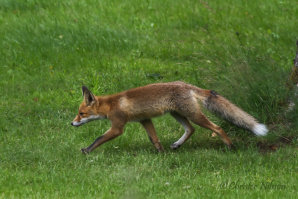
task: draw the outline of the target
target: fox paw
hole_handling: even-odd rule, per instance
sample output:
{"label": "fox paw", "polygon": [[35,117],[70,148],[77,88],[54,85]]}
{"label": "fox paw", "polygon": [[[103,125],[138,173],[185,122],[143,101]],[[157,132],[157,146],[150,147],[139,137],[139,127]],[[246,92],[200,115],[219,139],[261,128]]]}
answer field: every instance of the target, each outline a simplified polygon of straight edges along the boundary
{"label": "fox paw", "polygon": [[234,146],[236,145],[231,144],[229,146],[228,144],[228,149],[232,151],[236,151],[238,149]]}
{"label": "fox paw", "polygon": [[172,150],[173,148],[174,150],[180,148],[178,147],[182,146],[176,143],[174,143],[170,146]]}
{"label": "fox paw", "polygon": [[163,153],[164,151],[164,149],[162,148],[158,148],[160,149],[157,149],[159,153]]}
{"label": "fox paw", "polygon": [[87,154],[90,152],[86,149],[88,148],[83,148],[82,147],[81,152],[86,155]]}

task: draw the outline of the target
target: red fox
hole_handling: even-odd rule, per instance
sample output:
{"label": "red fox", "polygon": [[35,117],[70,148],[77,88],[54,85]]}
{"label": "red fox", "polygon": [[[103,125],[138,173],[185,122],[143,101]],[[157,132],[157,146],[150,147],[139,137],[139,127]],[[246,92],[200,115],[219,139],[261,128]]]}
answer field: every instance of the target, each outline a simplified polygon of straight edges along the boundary
{"label": "red fox", "polygon": [[230,139],[222,129],[206,118],[202,111],[203,107],[212,112],[220,116],[238,126],[249,130],[258,136],[262,136],[266,135],[268,131],[266,126],[257,122],[257,120],[247,113],[242,110],[214,91],[202,89],[190,84],[179,81],[174,82],[150,84],[142,87],[135,88],[115,94],[106,96],[95,96],[89,91],[87,87],[83,86],[82,89],[84,99],[79,108],[78,114],[70,125],[76,126],[80,126],[92,120],[107,119],[111,120],[111,128],[105,132],[102,136],[98,137],[91,145],[86,148],[81,149],[82,153],[86,154],[92,151],[97,147],[105,142],[114,138],[122,134],[125,123],[133,121],[140,122],[146,130],[150,140],[158,151],[163,151],[163,147],[158,138],[153,124],[151,118],[162,115],[169,112],[184,128],[185,132],[182,137],[171,145],[171,149],[177,149],[193,134],[194,129],[190,122],[211,130],[217,134],[227,146],[231,147],[232,143]]}

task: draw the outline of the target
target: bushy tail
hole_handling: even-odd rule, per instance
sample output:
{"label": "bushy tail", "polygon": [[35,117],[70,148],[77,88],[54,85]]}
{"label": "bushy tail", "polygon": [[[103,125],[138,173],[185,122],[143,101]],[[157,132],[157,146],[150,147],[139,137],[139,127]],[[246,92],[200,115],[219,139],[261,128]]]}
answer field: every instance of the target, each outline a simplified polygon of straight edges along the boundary
{"label": "bushy tail", "polygon": [[256,135],[258,136],[262,136],[266,135],[268,131],[267,127],[263,124],[258,123],[258,121],[253,117],[223,97],[218,94],[214,91],[209,91],[208,90],[209,94],[203,101],[204,106],[210,111],[220,116],[238,126],[247,129],[251,131]]}

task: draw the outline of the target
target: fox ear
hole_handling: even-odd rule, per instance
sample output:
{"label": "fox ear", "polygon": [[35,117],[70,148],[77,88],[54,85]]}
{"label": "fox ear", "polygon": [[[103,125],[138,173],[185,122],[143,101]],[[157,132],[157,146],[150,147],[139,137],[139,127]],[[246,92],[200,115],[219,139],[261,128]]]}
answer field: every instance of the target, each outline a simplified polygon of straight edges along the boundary
{"label": "fox ear", "polygon": [[94,96],[91,92],[91,90],[90,92],[86,86],[82,86],[82,92],[85,102],[87,106],[91,105],[91,103],[95,101],[95,97]]}

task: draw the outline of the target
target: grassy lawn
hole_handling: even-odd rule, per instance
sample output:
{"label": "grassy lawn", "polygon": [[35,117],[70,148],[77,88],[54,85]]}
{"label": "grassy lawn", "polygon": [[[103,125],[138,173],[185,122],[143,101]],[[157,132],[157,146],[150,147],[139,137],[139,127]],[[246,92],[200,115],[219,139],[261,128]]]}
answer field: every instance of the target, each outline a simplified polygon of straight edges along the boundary
{"label": "grassy lawn", "polygon": [[[240,198],[297,198],[297,139],[298,123],[297,106],[292,112],[284,113],[291,93],[286,86],[296,50],[295,42],[298,34],[297,13],[298,5],[295,0],[236,1],[150,0],[146,1],[128,0],[70,0],[66,1],[50,0],[0,0],[0,7],[0,198]],[[96,121],[78,128],[71,127],[70,123],[77,113],[78,106],[82,100],[81,86],[85,85],[97,95],[110,94],[149,83],[181,80],[203,88],[214,89],[264,123],[268,125],[270,132],[268,136],[259,138],[212,115],[207,116],[226,131],[236,146],[236,150],[229,151],[218,137],[211,137],[211,132],[196,126],[196,133],[178,150],[172,151],[169,146],[183,134],[183,127],[168,115],[153,119],[159,137],[165,149],[164,153],[158,154],[148,139],[144,129],[137,123],[128,123],[123,135],[103,145],[88,155],[82,155],[80,149],[89,145],[110,127],[109,121]]]}

